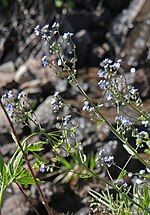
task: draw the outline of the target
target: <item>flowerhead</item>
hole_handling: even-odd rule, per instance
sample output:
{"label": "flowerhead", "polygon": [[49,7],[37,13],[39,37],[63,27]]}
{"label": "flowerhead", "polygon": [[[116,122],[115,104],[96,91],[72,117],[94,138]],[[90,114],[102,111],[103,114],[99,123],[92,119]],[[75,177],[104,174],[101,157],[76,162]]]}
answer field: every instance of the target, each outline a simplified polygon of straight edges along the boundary
{"label": "flowerhead", "polygon": [[40,172],[45,172],[45,165],[43,164],[41,164],[40,168]]}
{"label": "flowerhead", "polygon": [[66,39],[71,38],[73,35],[73,33],[67,32],[68,33],[64,33],[63,38]]}
{"label": "flowerhead", "polygon": [[43,56],[42,59],[42,65],[45,67],[47,67],[49,64],[47,57],[48,56]]}

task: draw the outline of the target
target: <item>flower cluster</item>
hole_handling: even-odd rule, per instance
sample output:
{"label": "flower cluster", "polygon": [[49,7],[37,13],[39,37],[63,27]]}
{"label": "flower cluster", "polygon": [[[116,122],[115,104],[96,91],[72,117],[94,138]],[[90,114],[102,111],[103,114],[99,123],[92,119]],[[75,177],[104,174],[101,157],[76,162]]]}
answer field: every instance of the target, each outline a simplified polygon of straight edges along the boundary
{"label": "flower cluster", "polygon": [[52,103],[54,113],[56,113],[61,109],[63,108],[64,104],[62,99],[59,95],[59,92],[55,92],[53,98],[51,100],[51,105]]}
{"label": "flower cluster", "polygon": [[45,172],[45,164],[41,164],[40,168],[40,172]]}
{"label": "flower cluster", "polygon": [[109,166],[113,164],[114,162],[114,157],[112,156],[107,155],[106,151],[107,150],[103,149],[99,151],[96,161],[98,162],[98,166]]}
{"label": "flower cluster", "polygon": [[99,83],[98,84],[103,91],[104,89],[104,95],[107,101],[111,101],[111,105],[116,105],[114,106],[122,105],[124,106],[130,104],[134,102],[138,107],[141,103],[141,99],[139,95],[138,89],[136,89],[132,86],[127,86],[125,77],[122,73],[120,69],[121,65],[121,59],[120,59],[115,62],[109,59],[105,59],[100,65],[102,68],[98,71],[98,75],[100,79]]}
{"label": "flower cluster", "polygon": [[[45,45],[49,45],[50,49],[50,54],[58,55],[56,56],[59,58],[58,63],[58,67],[60,63],[62,66],[62,57],[63,59],[66,54],[66,51],[64,50],[67,50],[67,54],[72,54],[73,50],[72,45],[73,44],[69,42],[71,38],[73,35],[73,33],[67,32],[66,32],[61,36],[59,32],[59,24],[55,22],[52,26],[49,26],[49,24],[45,25],[46,26],[40,27],[39,25],[34,28],[34,31],[37,36],[41,36],[42,40],[46,41],[45,42]],[[49,61],[47,56],[45,54],[42,58],[42,64],[45,68],[46,67],[49,65]],[[60,56],[61,54],[61,58],[60,60]]]}
{"label": "flower cluster", "polygon": [[90,104],[88,100],[84,100],[83,105],[82,111],[83,110],[88,112],[92,112],[94,109],[94,108],[90,106]]}
{"label": "flower cluster", "polygon": [[138,138],[144,139],[147,140],[149,139],[149,135],[148,132],[144,131],[139,132],[136,136]]}
{"label": "flower cluster", "polygon": [[117,74],[117,72],[119,69],[121,65],[121,61],[123,60],[119,59],[115,62],[114,62],[110,59],[106,59],[99,65],[104,69],[100,69],[98,72],[98,76],[101,78],[109,79],[113,77]]}
{"label": "flower cluster", "polygon": [[55,24],[51,27],[51,31],[50,28],[49,24],[44,25],[46,26],[40,27],[40,25],[37,25],[34,29],[34,31],[37,36],[41,36],[42,39],[46,41],[45,45],[46,43],[47,45],[47,41],[51,41],[53,39],[54,41],[54,37],[58,32],[59,24],[57,23],[58,24],[53,23]]}
{"label": "flower cluster", "polygon": [[127,129],[127,130],[131,128],[133,124],[134,123],[130,121],[127,117],[123,116],[116,116],[115,120],[117,124],[118,125],[119,125],[125,129]]}
{"label": "flower cluster", "polygon": [[27,102],[26,95],[24,92],[18,93],[20,94],[13,93],[13,91],[11,90],[9,90],[8,93],[4,94],[1,99],[8,113],[9,117],[13,118],[18,122],[22,122],[26,120],[29,112],[29,103]]}
{"label": "flower cluster", "polygon": [[64,117],[63,118],[63,126],[67,126],[70,120],[71,116],[72,115],[68,115]]}

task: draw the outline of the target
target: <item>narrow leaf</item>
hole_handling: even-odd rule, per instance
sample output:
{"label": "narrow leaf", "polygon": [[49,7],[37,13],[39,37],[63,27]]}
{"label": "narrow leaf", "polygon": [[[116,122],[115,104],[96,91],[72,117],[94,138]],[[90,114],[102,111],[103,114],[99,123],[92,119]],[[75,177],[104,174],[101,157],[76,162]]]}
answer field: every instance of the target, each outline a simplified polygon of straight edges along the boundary
{"label": "narrow leaf", "polygon": [[3,174],[4,162],[3,158],[0,154],[0,170],[1,176]]}
{"label": "narrow leaf", "polygon": [[125,170],[121,171],[121,172],[118,177],[117,180],[117,181],[121,180],[126,174],[127,172],[128,171]]}
{"label": "narrow leaf", "polygon": [[123,146],[130,155],[134,156],[135,155],[133,151],[125,144],[123,144]]}

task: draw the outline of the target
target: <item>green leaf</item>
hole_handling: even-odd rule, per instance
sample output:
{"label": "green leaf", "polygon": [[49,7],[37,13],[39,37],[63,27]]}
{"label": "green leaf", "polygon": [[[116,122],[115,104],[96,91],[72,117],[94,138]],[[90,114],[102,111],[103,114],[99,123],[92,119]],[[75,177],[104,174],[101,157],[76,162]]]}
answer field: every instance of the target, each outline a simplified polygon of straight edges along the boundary
{"label": "green leaf", "polygon": [[41,162],[39,161],[42,161],[42,158],[37,154],[33,152],[34,156],[37,160],[37,161]]}
{"label": "green leaf", "polygon": [[16,174],[18,168],[19,170],[20,166],[22,166],[23,162],[24,158],[23,160],[23,155],[21,151],[20,151],[16,157],[13,163],[13,167],[14,175]]}
{"label": "green leaf", "polygon": [[[25,185],[31,184],[35,184],[34,178],[32,176],[24,166],[22,166],[18,171],[18,175],[16,175],[16,177],[14,181],[15,182],[17,182],[21,184],[27,184]],[[41,180],[37,179],[38,182],[41,182],[39,181]]]}
{"label": "green leaf", "polygon": [[85,164],[86,160],[87,162],[87,157],[83,152],[79,151],[79,158],[81,163]]}
{"label": "green leaf", "polygon": [[35,133],[32,134],[27,137],[22,141],[22,145],[25,145],[28,140],[33,136],[37,134]]}
{"label": "green leaf", "polygon": [[118,177],[117,180],[117,181],[121,180],[126,174],[127,172],[128,171],[125,170],[121,171],[121,172]]}
{"label": "green leaf", "polygon": [[84,179],[92,177],[92,174],[88,175],[79,175],[80,178],[86,178]]}
{"label": "green leaf", "polygon": [[72,169],[72,165],[65,159],[63,158],[59,158],[60,161],[64,167],[66,167],[67,170],[71,170]]}
{"label": "green leaf", "polygon": [[101,125],[104,121],[105,120],[101,120],[97,122],[96,125],[97,126]]}
{"label": "green leaf", "polygon": [[12,138],[18,147],[18,141],[15,135],[13,134],[15,133],[11,133]]}
{"label": "green leaf", "polygon": [[4,162],[3,158],[0,154],[0,172],[2,176],[3,174]]}
{"label": "green leaf", "polygon": [[40,151],[44,149],[39,147],[41,146],[46,143],[44,142],[38,142],[36,143],[32,143],[28,145],[27,150],[30,151],[34,152],[35,151]]}
{"label": "green leaf", "polygon": [[21,184],[27,185],[28,184],[33,185],[31,184],[35,184],[35,182],[33,178],[25,177],[19,177],[21,178],[17,178],[16,181]]}
{"label": "green leaf", "polygon": [[125,144],[123,144],[123,146],[130,155],[134,156],[135,155],[133,151],[129,148],[130,147]]}

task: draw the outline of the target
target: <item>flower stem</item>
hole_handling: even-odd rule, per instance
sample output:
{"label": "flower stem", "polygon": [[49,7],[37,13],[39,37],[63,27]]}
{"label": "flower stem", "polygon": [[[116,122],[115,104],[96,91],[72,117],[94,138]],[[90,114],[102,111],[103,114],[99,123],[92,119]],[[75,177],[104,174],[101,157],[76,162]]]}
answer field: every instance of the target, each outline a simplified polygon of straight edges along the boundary
{"label": "flower stem", "polygon": [[29,203],[37,215],[41,215],[39,213],[34,206],[28,197],[23,190],[19,183],[16,182],[17,185],[21,192]]}
{"label": "flower stem", "polygon": [[77,80],[76,79],[75,77],[74,79],[74,83],[75,81],[76,85],[81,93],[89,102],[92,107],[94,107],[94,108],[96,112],[105,122],[109,127],[111,131],[115,134],[115,136],[119,138],[121,141],[122,142],[129,147],[129,148],[134,154],[141,162],[142,163],[147,167],[149,168],[149,167],[148,163],[144,161],[132,146],[125,140],[124,139],[121,134],[119,134],[116,130],[103,115],[99,110],[93,103],[82,88],[79,84]]}
{"label": "flower stem", "polygon": [[23,155],[27,165],[29,169],[34,180],[37,187],[39,193],[43,201],[43,203],[48,213],[48,215],[52,215],[51,210],[49,206],[48,202],[45,197],[42,191],[40,186],[39,185],[35,175],[33,171],[30,163],[27,156],[26,155],[24,151],[19,138],[12,122],[10,119],[10,118],[1,100],[0,99],[0,104],[5,114],[11,128],[14,135],[15,135],[17,142],[18,146],[19,146],[21,151]]}

